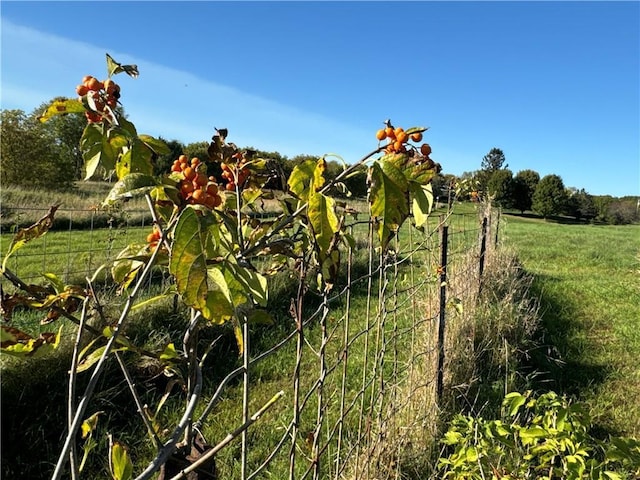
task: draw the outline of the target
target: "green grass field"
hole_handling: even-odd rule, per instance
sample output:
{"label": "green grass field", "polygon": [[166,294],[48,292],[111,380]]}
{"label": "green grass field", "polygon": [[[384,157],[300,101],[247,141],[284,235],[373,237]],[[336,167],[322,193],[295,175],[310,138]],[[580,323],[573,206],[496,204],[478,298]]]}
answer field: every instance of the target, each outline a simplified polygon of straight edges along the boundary
{"label": "green grass field", "polygon": [[[606,432],[640,437],[640,318],[640,225],[610,226],[564,224],[505,214],[506,226],[503,232],[503,241],[515,247],[526,270],[535,276],[532,293],[541,299],[542,322],[546,331],[541,341],[548,349],[541,348],[537,366],[548,373],[537,378],[541,387],[575,395],[587,404],[596,426]],[[547,355],[561,360],[562,363],[544,360]]]}

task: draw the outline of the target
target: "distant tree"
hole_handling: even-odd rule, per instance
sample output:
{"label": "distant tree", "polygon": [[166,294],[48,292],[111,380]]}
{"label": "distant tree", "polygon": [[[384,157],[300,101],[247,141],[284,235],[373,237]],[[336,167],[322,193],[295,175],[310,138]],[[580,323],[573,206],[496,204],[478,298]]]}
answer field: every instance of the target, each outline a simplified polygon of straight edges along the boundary
{"label": "distant tree", "polygon": [[560,176],[552,174],[544,177],[539,182],[533,195],[532,208],[535,212],[541,215],[545,218],[563,213],[565,209],[567,196],[563,182]]}
{"label": "distant tree", "polygon": [[621,199],[616,198],[608,205],[605,219],[609,224],[620,225],[640,222],[640,215],[638,199],[629,197]]}
{"label": "distant tree", "polygon": [[[57,115],[51,118],[46,123],[41,123],[41,127],[53,140],[57,145],[60,157],[60,162],[65,164],[70,163],[74,165],[74,179],[79,180],[84,177],[83,170],[84,162],[80,146],[80,140],[87,123],[85,116],[80,114],[67,114],[65,115]],[[34,110],[30,115],[32,121],[36,122],[38,117],[46,110],[51,103],[57,100],[67,100],[67,97],[55,97],[50,101],[42,104]]]}
{"label": "distant tree", "polygon": [[493,173],[499,170],[505,169],[509,166],[505,162],[505,156],[503,151],[498,148],[492,148],[483,158],[481,162],[481,169],[476,173],[476,177],[479,187],[482,192],[487,192],[488,184]]}
{"label": "distant tree", "polygon": [[31,116],[27,116],[22,110],[1,110],[0,115],[0,162],[1,180],[4,185],[12,185],[53,190],[68,190],[74,188],[75,172],[75,160],[65,154],[63,149],[51,129]]}
{"label": "distant tree", "polygon": [[512,207],[518,209],[522,214],[526,210],[531,210],[533,196],[536,187],[540,180],[540,177],[538,173],[532,170],[522,170],[515,175],[513,183],[513,202]]}
{"label": "distant tree", "polygon": [[513,202],[513,179],[512,172],[508,169],[502,169],[493,172],[488,180],[487,191],[495,204],[499,206],[507,208],[511,206]]}
{"label": "distant tree", "polygon": [[447,186],[448,182],[444,175],[438,172],[432,180],[431,184],[434,198],[442,197],[446,196],[447,192]]}
{"label": "distant tree", "polygon": [[571,216],[578,220],[582,219],[591,220],[595,218],[598,212],[592,196],[587,193],[584,189],[579,190],[575,189],[567,191],[567,199],[565,209],[565,213],[569,216]]}
{"label": "distant tree", "polygon": [[481,163],[481,170],[489,172],[494,172],[498,170],[505,169],[509,166],[505,162],[506,160],[504,152],[498,148],[492,148],[487,155],[484,156]]}
{"label": "distant tree", "polygon": [[[169,172],[173,163],[185,150],[185,145],[181,142],[177,140],[167,140],[159,137],[160,140],[164,141],[170,150],[170,153],[165,155],[161,155],[155,160],[154,167],[154,173],[158,175]],[[204,161],[208,158],[204,157],[200,159]]]}
{"label": "distant tree", "polygon": [[597,212],[596,216],[596,220],[599,221],[606,222],[607,213],[609,208],[609,205],[615,201],[614,197],[607,195],[600,195],[596,196],[593,196],[593,201]]}

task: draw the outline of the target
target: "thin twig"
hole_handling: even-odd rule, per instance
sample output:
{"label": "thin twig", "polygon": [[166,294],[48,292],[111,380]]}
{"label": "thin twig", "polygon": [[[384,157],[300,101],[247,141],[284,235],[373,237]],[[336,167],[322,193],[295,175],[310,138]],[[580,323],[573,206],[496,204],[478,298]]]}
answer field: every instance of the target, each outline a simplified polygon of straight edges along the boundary
{"label": "thin twig", "polygon": [[[90,297],[86,296],[83,302],[79,326],[74,344],[71,363],[71,367],[69,373],[68,400],[67,411],[68,409],[68,428],[71,428],[72,422],[75,415],[75,392],[78,360],[83,329],[87,314],[87,305]],[[76,480],[79,474],[77,462],[77,454],[75,442],[71,447],[69,454],[71,476],[72,480]]]}
{"label": "thin twig", "polygon": [[117,350],[114,354],[122,371],[139,413],[151,439],[157,448],[162,448],[162,442],[150,422],[143,405],[135,389],[135,384],[132,379],[120,354]]}

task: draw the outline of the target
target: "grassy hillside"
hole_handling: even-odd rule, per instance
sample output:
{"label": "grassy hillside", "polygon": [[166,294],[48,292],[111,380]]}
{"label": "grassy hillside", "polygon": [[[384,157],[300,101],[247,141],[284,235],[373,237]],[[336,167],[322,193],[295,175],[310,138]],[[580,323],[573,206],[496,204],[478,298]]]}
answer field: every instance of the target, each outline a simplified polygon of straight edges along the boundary
{"label": "grassy hillside", "polygon": [[541,340],[544,345],[534,363],[543,373],[536,379],[543,388],[574,394],[588,404],[596,425],[607,432],[640,437],[640,303],[640,225],[622,226],[568,225],[529,218],[507,215],[503,239],[515,247],[526,270],[535,276],[533,293],[541,298],[544,332]]}

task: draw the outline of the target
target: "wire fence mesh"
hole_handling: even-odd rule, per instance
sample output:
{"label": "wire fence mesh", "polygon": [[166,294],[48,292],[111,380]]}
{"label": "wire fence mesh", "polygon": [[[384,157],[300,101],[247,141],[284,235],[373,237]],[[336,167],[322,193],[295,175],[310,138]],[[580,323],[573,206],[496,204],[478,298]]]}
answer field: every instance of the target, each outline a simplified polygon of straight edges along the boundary
{"label": "wire fence mesh", "polygon": [[[415,457],[437,430],[442,384],[448,384],[449,360],[446,354],[456,342],[466,341],[471,324],[472,307],[481,287],[481,272],[497,240],[498,215],[484,208],[470,214],[444,214],[421,230],[408,226],[401,228],[385,252],[378,247],[374,220],[353,221],[348,227],[357,241],[345,254],[344,270],[332,290],[316,293],[308,290],[309,267],[303,261],[297,269],[298,292],[290,299],[290,329],[271,345],[260,341],[260,348],[253,347],[249,327],[244,328],[244,356],[241,363],[221,380],[193,425],[203,433],[216,455],[218,478],[361,479],[398,478],[405,464]],[[145,216],[104,229],[76,229],[70,214],[67,228],[50,232],[43,240],[14,254],[10,266],[23,280],[36,279],[41,271],[63,271],[65,283],[90,275],[97,266],[114,259],[120,250],[133,241],[143,241],[151,226]],[[235,431],[217,431],[210,421],[230,387],[242,392]],[[288,378],[287,387],[275,392],[269,402],[252,394],[257,383],[265,381],[260,363],[277,354],[279,374]],[[0,250],[5,253],[11,239],[3,234]]]}

